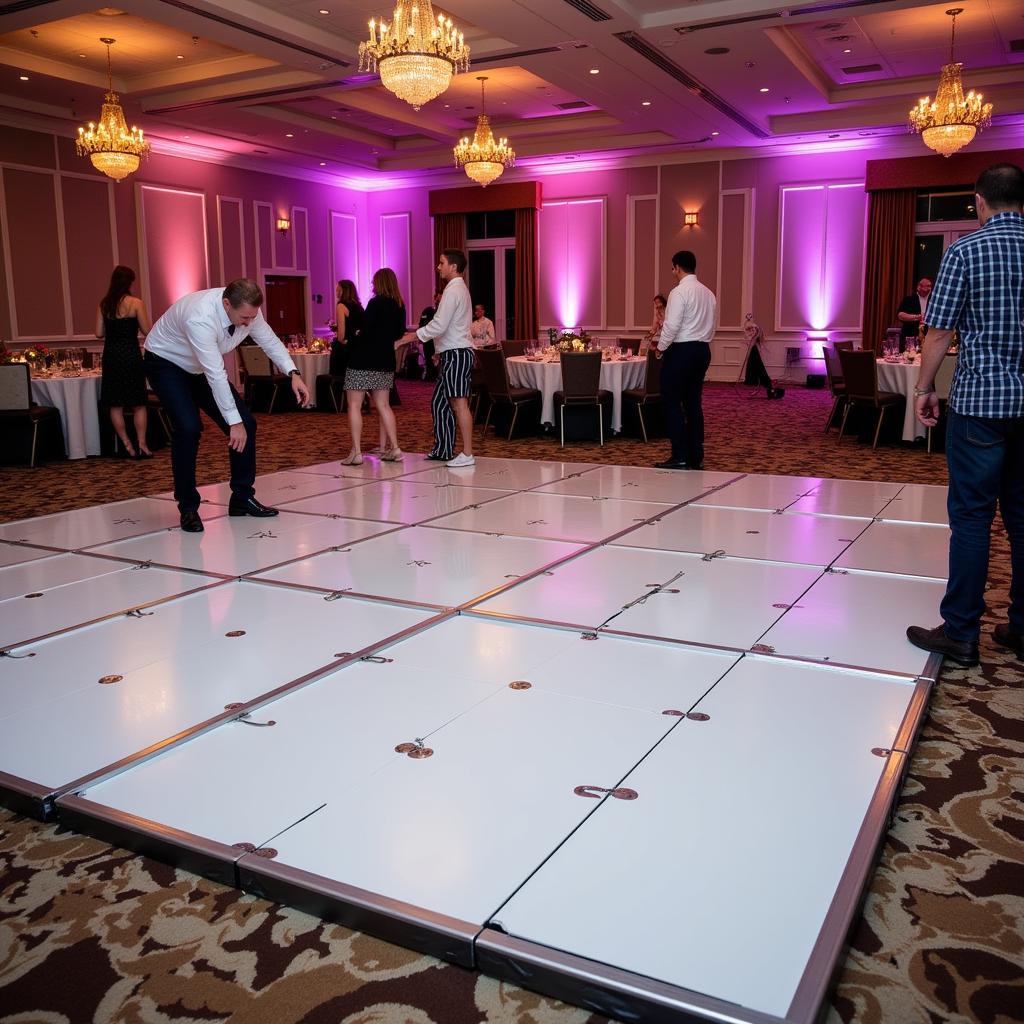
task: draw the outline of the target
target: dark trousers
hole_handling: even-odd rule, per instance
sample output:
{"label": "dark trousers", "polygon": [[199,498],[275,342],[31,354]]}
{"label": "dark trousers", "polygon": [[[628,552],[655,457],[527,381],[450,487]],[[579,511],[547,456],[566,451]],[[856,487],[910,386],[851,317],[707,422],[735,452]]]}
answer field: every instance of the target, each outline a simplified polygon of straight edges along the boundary
{"label": "dark trousers", "polygon": [[[166,359],[146,351],[144,359],[145,372],[151,387],[159,397],[172,425],[171,454],[175,498],[182,513],[198,511],[201,496],[196,487],[196,463],[202,428],[199,412],[204,412],[227,435],[229,428],[218,408],[205,375],[189,373]],[[229,450],[232,496],[242,501],[253,497],[256,471],[256,422],[243,401],[232,386],[231,391],[247,434],[246,446],[241,453]]]}
{"label": "dark trousers", "polygon": [[671,460],[700,467],[704,459],[704,420],[701,400],[703,384],[711,359],[710,344],[703,342],[679,342],[670,344],[664,355],[661,376],[662,401],[667,432],[671,442]]}
{"label": "dark trousers", "polygon": [[1024,419],[983,419],[948,411],[946,453],[949,472],[948,512],[951,531],[948,586],[940,608],[948,637],[958,641],[976,642],[980,633],[980,621],[985,608],[984,592],[988,574],[990,535],[998,501],[1011,547],[1011,574],[1009,620],[1012,630],[1024,634]]}

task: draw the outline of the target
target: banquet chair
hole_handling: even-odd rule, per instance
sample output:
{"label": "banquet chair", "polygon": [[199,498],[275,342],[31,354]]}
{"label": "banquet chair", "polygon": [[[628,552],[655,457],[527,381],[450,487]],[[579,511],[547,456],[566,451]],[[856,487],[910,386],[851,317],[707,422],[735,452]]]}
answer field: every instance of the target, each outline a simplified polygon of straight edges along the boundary
{"label": "banquet chair", "polygon": [[[937,370],[934,381],[935,392],[939,400],[940,408],[940,420],[944,416],[958,357],[954,354],[947,354]],[[930,454],[932,450],[932,437],[933,427],[927,427],[927,450]]]}
{"label": "banquet chair", "polygon": [[617,344],[619,348],[628,350],[632,356],[638,356],[641,343],[641,339],[635,338],[619,338]]}
{"label": "banquet chair", "polygon": [[500,348],[478,350],[477,355],[482,377],[482,383],[490,398],[490,402],[483,428],[485,434],[490,422],[491,415],[496,405],[509,405],[513,409],[507,439],[511,441],[520,408],[535,402],[539,404],[542,396],[538,389],[513,387],[509,382],[505,355]]}
{"label": "banquet chair", "polygon": [[644,407],[652,406],[659,407],[661,402],[660,385],[660,379],[661,359],[658,358],[656,348],[647,351],[645,378],[642,387],[622,391],[623,413],[627,403],[631,406],[635,405],[644,444],[648,442],[647,426],[643,414]]}
{"label": "banquet chair", "polygon": [[842,350],[853,351],[854,349],[854,343],[851,339],[846,341],[837,341],[832,343],[832,348],[837,352]]}
{"label": "banquet chair", "polygon": [[0,424],[18,423],[32,425],[32,436],[29,463],[30,468],[35,468],[39,429],[41,424],[56,423],[59,432],[62,428],[61,412],[55,407],[37,405],[32,402],[29,365],[25,363],[0,365]]}
{"label": "banquet chair", "polygon": [[839,356],[846,388],[846,402],[841,423],[838,441],[841,442],[850,410],[853,406],[861,405],[873,407],[877,412],[877,419],[872,447],[876,449],[885,413],[887,409],[904,401],[904,395],[892,392],[880,391],[878,387],[876,357],[873,351],[857,351],[839,350]]}
{"label": "banquet chair", "polygon": [[255,386],[261,384],[270,386],[272,389],[268,413],[272,413],[281,383],[285,378],[277,372],[267,354],[256,345],[242,345],[237,348],[245,376],[245,385],[244,390],[246,399],[251,405]]}
{"label": "banquet chair", "polygon": [[525,356],[526,352],[526,342],[522,340],[508,340],[500,342],[500,349],[506,359],[508,358]]}
{"label": "banquet chair", "polygon": [[839,361],[838,353],[834,347],[822,346],[822,350],[829,389],[834,399],[826,422],[825,433],[830,430],[838,412],[841,408],[845,408],[846,398],[846,387]]}
{"label": "banquet chair", "polygon": [[554,393],[554,406],[559,410],[561,445],[565,445],[565,410],[567,406],[594,407],[598,413],[599,441],[603,447],[604,405],[611,401],[611,392],[600,389],[602,355],[600,351],[586,353],[560,353],[562,389]]}

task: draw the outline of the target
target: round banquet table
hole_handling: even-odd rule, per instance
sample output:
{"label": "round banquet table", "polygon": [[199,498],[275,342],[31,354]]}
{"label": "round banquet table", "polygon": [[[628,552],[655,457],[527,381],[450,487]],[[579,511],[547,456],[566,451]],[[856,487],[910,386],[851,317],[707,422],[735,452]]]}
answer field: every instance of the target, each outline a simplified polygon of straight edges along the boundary
{"label": "round banquet table", "polygon": [[60,411],[67,459],[79,459],[100,454],[99,400],[101,376],[99,372],[84,372],[79,377],[31,377],[31,392],[33,401],[38,404],[56,407]]}
{"label": "round banquet table", "polygon": [[[510,382],[513,386],[535,388],[541,391],[542,397],[541,422],[548,424],[555,424],[554,393],[561,388],[562,380],[560,362],[531,361],[521,355],[506,359]],[[622,392],[642,385],[645,379],[646,367],[646,357],[634,357],[623,361],[604,361],[601,366],[600,387],[611,392],[613,401],[611,423],[612,430],[616,432],[622,431]]]}
{"label": "round banquet table", "polygon": [[310,393],[310,409],[316,406],[316,380],[318,375],[329,373],[330,359],[330,352],[313,353],[293,351],[289,353]]}
{"label": "round banquet table", "polygon": [[905,442],[926,437],[926,429],[917,419],[915,413],[915,400],[913,391],[917,381],[920,368],[919,364],[891,363],[876,359],[878,384],[879,390],[902,394],[906,398],[902,437]]}

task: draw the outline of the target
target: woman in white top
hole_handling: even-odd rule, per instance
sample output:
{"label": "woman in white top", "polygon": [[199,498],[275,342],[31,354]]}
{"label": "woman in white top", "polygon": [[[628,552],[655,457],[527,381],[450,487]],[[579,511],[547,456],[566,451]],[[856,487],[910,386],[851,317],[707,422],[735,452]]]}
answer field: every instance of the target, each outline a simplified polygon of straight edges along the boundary
{"label": "woman in white top", "polygon": [[653,304],[654,311],[652,325],[648,332],[643,337],[639,351],[643,355],[652,345],[656,346],[660,339],[665,318],[666,306],[666,298],[660,293],[654,297]]}
{"label": "woman in white top", "polygon": [[474,317],[470,329],[470,333],[472,344],[475,350],[495,345],[495,332],[493,322],[485,314],[485,307],[481,304],[476,304],[474,308]]}

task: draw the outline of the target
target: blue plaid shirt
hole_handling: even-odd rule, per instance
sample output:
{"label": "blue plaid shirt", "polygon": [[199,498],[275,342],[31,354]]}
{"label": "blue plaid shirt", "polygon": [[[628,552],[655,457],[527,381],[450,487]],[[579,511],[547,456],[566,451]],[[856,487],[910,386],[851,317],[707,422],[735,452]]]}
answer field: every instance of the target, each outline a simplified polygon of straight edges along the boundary
{"label": "blue plaid shirt", "polygon": [[960,345],[949,405],[958,414],[982,418],[1014,418],[1024,416],[1024,215],[1012,212],[995,213],[983,227],[951,244],[944,256],[928,305],[925,319],[930,328],[959,330]]}

